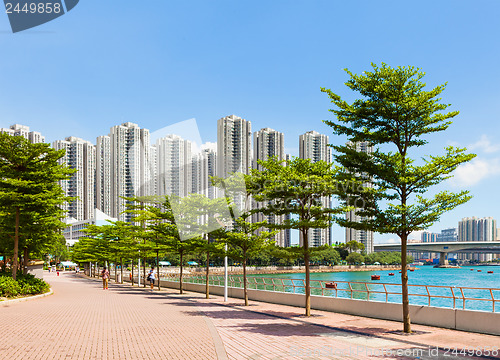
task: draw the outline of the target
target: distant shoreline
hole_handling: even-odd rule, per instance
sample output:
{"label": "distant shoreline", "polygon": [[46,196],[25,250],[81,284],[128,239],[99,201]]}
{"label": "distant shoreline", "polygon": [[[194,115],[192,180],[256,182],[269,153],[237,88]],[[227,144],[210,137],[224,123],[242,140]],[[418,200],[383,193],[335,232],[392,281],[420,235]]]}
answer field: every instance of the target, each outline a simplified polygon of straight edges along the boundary
{"label": "distant shoreline", "polygon": [[[356,266],[354,265],[350,267],[348,266],[310,266],[310,272],[313,273],[346,272],[367,271],[381,271],[394,270],[398,271],[402,269],[400,265],[360,265]],[[260,274],[264,275],[271,274],[280,274],[303,273],[305,272],[305,266],[294,266],[292,267],[247,267],[247,274],[255,275]],[[237,267],[229,266],[228,271],[230,274],[239,275],[243,273],[243,269],[239,266]],[[210,268],[210,273],[214,275],[223,274],[224,270],[223,266],[215,268]],[[205,268],[197,268],[195,269],[190,269],[192,274],[205,272]],[[415,270],[419,268],[411,267]]]}

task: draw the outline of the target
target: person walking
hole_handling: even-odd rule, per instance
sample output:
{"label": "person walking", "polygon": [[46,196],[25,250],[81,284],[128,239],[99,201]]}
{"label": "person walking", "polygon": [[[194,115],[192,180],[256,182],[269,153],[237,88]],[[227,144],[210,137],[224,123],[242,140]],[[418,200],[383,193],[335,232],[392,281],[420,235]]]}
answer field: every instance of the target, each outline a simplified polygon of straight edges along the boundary
{"label": "person walking", "polygon": [[150,271],[149,272],[147,279],[148,280],[150,281],[151,291],[153,290],[155,281],[156,279],[156,272],[154,266],[152,266]]}
{"label": "person walking", "polygon": [[101,274],[103,282],[103,290],[107,290],[108,288],[109,275],[109,271],[107,269],[105,265],[103,269],[101,272]]}

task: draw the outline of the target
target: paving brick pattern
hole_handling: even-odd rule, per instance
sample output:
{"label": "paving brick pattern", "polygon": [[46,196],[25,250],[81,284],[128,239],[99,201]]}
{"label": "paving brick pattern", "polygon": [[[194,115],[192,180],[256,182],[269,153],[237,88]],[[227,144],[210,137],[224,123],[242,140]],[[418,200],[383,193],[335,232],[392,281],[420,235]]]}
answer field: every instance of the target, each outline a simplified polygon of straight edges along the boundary
{"label": "paving brick pattern", "polygon": [[[300,308],[251,301],[251,307],[242,307],[242,300],[230,299],[226,304],[221,297],[213,296],[207,300],[203,294],[191,293],[179,295],[176,290],[168,289],[158,292],[110,283],[109,291],[103,291],[99,281],[69,274],[57,277],[50,273],[48,279],[54,290],[54,295],[0,308],[0,331],[3,335],[0,345],[0,359],[235,359],[271,360],[286,359],[405,359],[436,360],[480,359],[476,356],[453,355],[453,348],[491,348],[500,345],[499,337],[414,325],[417,335],[403,336],[396,332],[402,328],[400,323],[313,310],[313,316],[306,318]],[[488,359],[500,358],[491,354]],[[451,348],[447,354],[443,348]]]}
{"label": "paving brick pattern", "polygon": [[129,287],[110,284],[109,290],[103,290],[100,282],[79,277],[67,273],[57,277],[52,274],[46,275],[54,290],[54,294],[48,297],[0,307],[0,332],[2,336],[0,343],[0,359],[66,359],[70,360],[79,359],[217,359],[213,338],[207,325],[205,316],[198,312],[195,305],[187,302],[182,306],[177,306],[178,299],[166,300],[164,294],[157,294]]}
{"label": "paving brick pattern", "polygon": [[[250,301],[249,307],[244,307],[241,300],[230,299],[226,304],[222,298],[213,296],[209,301],[196,296],[195,301],[199,304],[199,308],[210,318],[218,330],[230,359],[362,359],[445,359],[454,360],[463,359],[467,360],[480,359],[475,353],[460,355],[460,349],[491,349],[500,347],[500,337],[417,325],[413,325],[414,334],[409,336],[402,335],[400,331],[402,327],[401,323],[314,310],[311,317],[304,317],[302,308]],[[500,359],[498,352],[490,352],[489,359]]]}

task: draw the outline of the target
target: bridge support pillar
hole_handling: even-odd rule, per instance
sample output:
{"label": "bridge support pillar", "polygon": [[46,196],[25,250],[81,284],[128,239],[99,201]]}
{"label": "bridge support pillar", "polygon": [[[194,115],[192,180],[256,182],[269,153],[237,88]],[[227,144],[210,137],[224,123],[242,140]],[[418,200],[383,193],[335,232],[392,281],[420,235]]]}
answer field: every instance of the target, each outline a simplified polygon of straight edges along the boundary
{"label": "bridge support pillar", "polygon": [[447,255],[448,254],[444,252],[440,252],[440,256],[439,263],[440,266],[447,265],[448,265],[448,261],[446,257]]}

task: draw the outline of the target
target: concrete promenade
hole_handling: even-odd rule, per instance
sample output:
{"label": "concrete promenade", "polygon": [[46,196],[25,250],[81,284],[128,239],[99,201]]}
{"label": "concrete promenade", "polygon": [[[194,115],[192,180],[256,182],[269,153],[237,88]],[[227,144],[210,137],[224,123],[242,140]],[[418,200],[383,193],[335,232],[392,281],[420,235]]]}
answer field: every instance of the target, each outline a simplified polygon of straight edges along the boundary
{"label": "concrete promenade", "polygon": [[[314,311],[310,318],[302,317],[303,309],[288,306],[251,302],[249,307],[242,306],[242,301],[231,299],[226,304],[221,297],[212,296],[208,301],[202,294],[190,293],[182,295],[171,289],[153,292],[111,282],[108,291],[103,290],[100,281],[69,273],[62,273],[60,277],[46,273],[46,278],[51,284],[55,294],[43,298],[0,306],[0,329],[2,336],[0,344],[0,359],[477,359],[481,358],[500,359],[500,355],[490,350],[500,345],[500,337],[414,325],[415,334],[407,336],[400,334],[401,323],[326,312]],[[486,358],[484,349],[490,351]]]}

